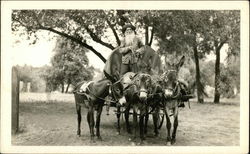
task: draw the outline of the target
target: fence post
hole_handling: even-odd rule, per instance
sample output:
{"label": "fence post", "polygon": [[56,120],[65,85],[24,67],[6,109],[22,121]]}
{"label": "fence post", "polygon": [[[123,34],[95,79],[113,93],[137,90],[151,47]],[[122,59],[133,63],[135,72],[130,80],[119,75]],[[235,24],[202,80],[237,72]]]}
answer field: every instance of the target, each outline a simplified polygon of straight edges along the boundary
{"label": "fence post", "polygon": [[17,69],[18,68],[12,67],[12,123],[11,121],[12,125],[12,134],[14,134],[18,132],[19,124],[19,79]]}

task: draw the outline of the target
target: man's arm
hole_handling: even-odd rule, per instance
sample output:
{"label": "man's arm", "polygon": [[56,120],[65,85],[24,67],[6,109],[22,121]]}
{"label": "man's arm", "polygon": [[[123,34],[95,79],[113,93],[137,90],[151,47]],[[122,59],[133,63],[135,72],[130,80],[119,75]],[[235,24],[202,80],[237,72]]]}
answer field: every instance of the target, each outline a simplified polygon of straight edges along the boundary
{"label": "man's arm", "polygon": [[132,50],[132,46],[129,46],[125,47],[125,42],[126,41],[122,40],[120,46],[119,45],[120,51],[119,49],[120,53],[125,54]]}

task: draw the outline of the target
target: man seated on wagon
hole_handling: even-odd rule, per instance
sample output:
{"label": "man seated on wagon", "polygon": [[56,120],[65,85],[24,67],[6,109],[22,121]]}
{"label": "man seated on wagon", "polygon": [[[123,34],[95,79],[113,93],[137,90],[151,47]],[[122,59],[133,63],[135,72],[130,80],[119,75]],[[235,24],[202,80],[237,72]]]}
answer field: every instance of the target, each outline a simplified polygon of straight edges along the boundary
{"label": "man seated on wagon", "polygon": [[128,72],[138,72],[137,64],[139,55],[142,52],[143,48],[143,44],[141,40],[136,35],[135,29],[136,29],[133,25],[129,24],[127,24],[123,26],[122,31],[124,35],[123,41],[122,39],[121,44],[119,47],[119,51],[122,55],[121,74],[122,75],[123,75]]}

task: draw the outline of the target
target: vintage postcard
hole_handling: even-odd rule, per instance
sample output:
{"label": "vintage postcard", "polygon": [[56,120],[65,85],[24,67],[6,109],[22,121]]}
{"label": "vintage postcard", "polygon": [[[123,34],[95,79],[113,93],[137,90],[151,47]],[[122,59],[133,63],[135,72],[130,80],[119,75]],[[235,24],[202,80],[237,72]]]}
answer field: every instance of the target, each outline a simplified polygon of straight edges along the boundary
{"label": "vintage postcard", "polygon": [[248,153],[249,139],[249,1],[243,1],[3,1],[1,7],[1,134],[1,153],[223,153]]}

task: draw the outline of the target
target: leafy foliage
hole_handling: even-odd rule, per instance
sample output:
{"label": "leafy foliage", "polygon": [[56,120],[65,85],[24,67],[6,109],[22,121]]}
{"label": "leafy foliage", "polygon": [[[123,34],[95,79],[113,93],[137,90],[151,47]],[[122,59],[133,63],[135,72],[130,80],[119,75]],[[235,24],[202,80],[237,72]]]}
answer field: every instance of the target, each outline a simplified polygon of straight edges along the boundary
{"label": "leafy foliage", "polygon": [[20,90],[25,91],[27,91],[27,84],[29,81],[31,85],[30,90],[32,92],[44,92],[45,88],[45,82],[41,76],[43,74],[44,68],[45,67],[39,68],[41,67],[34,67],[27,65],[22,66],[16,65],[18,66],[14,66],[17,68],[20,81],[21,81],[25,84],[23,84],[23,89]]}
{"label": "leafy foliage", "polygon": [[[125,23],[133,23],[137,28],[137,33],[145,37],[145,44],[151,45],[153,40],[158,41],[159,49],[158,53],[162,56],[165,56],[167,61],[172,63],[174,59],[184,54],[194,61],[194,67],[187,67],[191,75],[190,80],[195,80],[198,89],[197,92],[202,91],[203,85],[212,85],[213,80],[210,76],[215,73],[214,85],[219,85],[220,70],[219,53],[224,44],[229,44],[228,56],[239,57],[240,53],[240,11],[236,10],[166,10],[77,10],[14,10],[12,13],[12,32],[20,32],[22,28],[33,44],[38,38],[36,34],[39,30],[46,30],[55,33],[76,43],[72,49],[79,45],[76,50],[65,49],[65,52],[59,52],[60,47],[58,47],[58,51],[52,60],[53,66],[48,71],[48,80],[56,86],[54,79],[68,83],[72,82],[70,77],[74,76],[74,82],[79,80],[75,78],[79,72],[88,72],[88,73],[81,75],[89,79],[86,74],[89,74],[86,64],[86,59],[81,59],[85,69],[81,68],[79,63],[75,64],[76,57],[81,57],[78,52],[83,53],[79,50],[89,50],[96,54],[101,59],[105,62],[107,60],[97,50],[92,47],[92,42],[98,43],[112,50],[120,44],[121,28]],[[212,52],[217,54],[217,62],[215,63],[216,71],[212,69],[213,64],[200,62],[205,58],[205,54],[208,54]],[[232,70],[228,70],[226,74],[232,74],[236,68]],[[238,66],[228,65],[228,68],[233,68]],[[61,43],[66,46],[67,43]],[[238,76],[237,73],[232,76]],[[73,62],[69,59],[74,59]],[[59,63],[62,61],[66,63]],[[65,40],[62,42],[68,42]]]}
{"label": "leafy foliage", "polygon": [[220,80],[221,84],[220,88],[221,94],[225,97],[229,98],[231,97],[235,97],[234,91],[236,88],[238,93],[240,90],[240,61],[239,57],[234,57],[236,56],[232,57],[228,60],[228,63],[226,67],[221,68],[221,76]]}
{"label": "leafy foliage", "polygon": [[52,67],[47,68],[45,78],[48,84],[48,88],[51,90],[56,90],[60,85],[62,88],[62,92],[64,92],[64,85],[68,85],[72,84],[74,85],[83,80],[89,80],[93,78],[93,69],[92,67],[88,67],[88,59],[86,55],[86,51],[78,45],[75,43],[71,41],[64,38],[59,37],[55,48],[54,51],[55,53],[51,60],[52,66]]}

